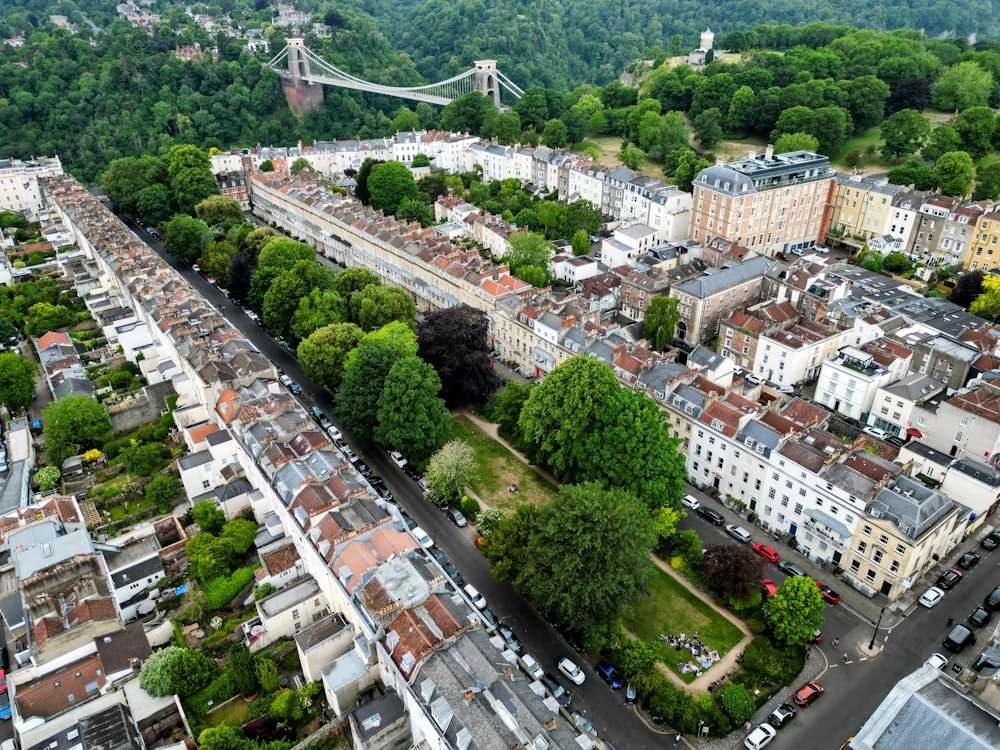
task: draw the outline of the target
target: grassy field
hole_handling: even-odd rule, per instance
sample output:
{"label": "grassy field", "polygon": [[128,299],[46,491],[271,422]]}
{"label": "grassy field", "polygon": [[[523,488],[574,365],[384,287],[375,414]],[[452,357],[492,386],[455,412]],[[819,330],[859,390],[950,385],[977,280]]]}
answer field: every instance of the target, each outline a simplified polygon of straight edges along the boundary
{"label": "grassy field", "polygon": [[[585,140],[576,148],[575,152],[588,157],[610,168],[617,168],[623,166],[618,156],[622,145],[622,138],[606,135],[591,137]],[[644,158],[639,168],[635,171],[640,174],[661,180],[665,179],[661,165]]]}
{"label": "grassy field", "polygon": [[626,627],[640,639],[660,646],[660,659],[687,682],[691,682],[697,677],[692,673],[681,674],[677,668],[678,663],[690,661],[690,654],[685,650],[678,650],[666,643],[657,641],[657,635],[686,633],[689,637],[698,631],[700,641],[723,656],[741,640],[743,635],[739,628],[665,572],[657,568],[648,596],[639,596],[632,616],[625,620]]}
{"label": "grassy field", "polygon": [[247,705],[241,697],[237,696],[209,712],[205,718],[205,725],[210,727],[225,724],[230,724],[234,726],[241,726],[247,719]]}
{"label": "grassy field", "polygon": [[[555,495],[555,488],[530,467],[516,457],[504,446],[482,431],[467,417],[459,415],[454,418],[455,436],[471,445],[476,454],[480,479],[472,485],[472,489],[481,500],[491,507],[501,509],[509,509],[520,503],[545,504]],[[510,493],[506,489],[512,482],[520,488],[518,493]]]}

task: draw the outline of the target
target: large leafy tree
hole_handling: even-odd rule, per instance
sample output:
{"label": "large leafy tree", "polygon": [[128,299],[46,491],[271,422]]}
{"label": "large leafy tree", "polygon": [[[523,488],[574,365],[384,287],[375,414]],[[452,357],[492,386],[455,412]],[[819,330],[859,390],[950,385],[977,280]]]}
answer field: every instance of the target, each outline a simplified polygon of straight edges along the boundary
{"label": "large leafy tree", "polygon": [[514,276],[539,287],[544,286],[551,281],[550,261],[552,256],[552,247],[542,234],[530,233],[515,233],[508,238],[510,249],[503,258],[510,266],[511,272]]}
{"label": "large leafy tree", "polygon": [[606,489],[594,482],[581,485],[563,485],[554,499],[540,509],[536,528],[529,538],[522,568],[518,573],[515,584],[533,601],[550,612],[559,625],[569,625],[585,632],[601,629],[615,623],[631,608],[638,593],[643,590],[651,579],[652,564],[649,559],[654,533],[649,513],[639,500],[624,490]]}
{"label": "large leafy tree", "polygon": [[16,412],[27,407],[35,397],[35,381],[37,373],[36,368],[32,362],[14,353],[7,352],[0,355],[0,403],[7,407],[11,412]]}
{"label": "large leafy tree", "polygon": [[889,183],[900,185],[913,185],[918,190],[930,190],[936,188],[938,184],[938,178],[933,168],[925,165],[918,159],[912,159],[886,173]]}
{"label": "large leafy tree", "polygon": [[960,138],[960,150],[964,151],[977,160],[992,150],[992,142],[995,122],[993,111],[988,107],[972,107],[961,112],[955,120],[954,127]]}
{"label": "large leafy tree", "polygon": [[174,644],[155,652],[144,661],[140,673],[140,687],[152,696],[157,697],[165,697],[173,694],[173,685],[170,667],[173,660],[182,649]]}
{"label": "large leafy tree", "polygon": [[303,298],[307,297],[314,290],[322,290],[329,287],[332,279],[329,271],[311,261],[300,260],[289,270],[284,272],[274,280],[264,297],[262,318],[265,324],[274,335],[284,338],[294,338],[292,330],[293,317]]}
{"label": "large leafy tree", "polygon": [[87,396],[67,396],[49,405],[42,412],[46,442],[46,452],[52,463],[58,465],[69,456],[94,448],[100,448],[113,437],[109,415],[106,408],[96,400]]}
{"label": "large leafy tree", "polygon": [[511,515],[503,516],[490,523],[480,547],[481,553],[490,561],[492,573],[495,579],[502,582],[515,583],[528,564],[529,544],[536,531],[540,506],[529,504],[518,504]]}
{"label": "large leafy tree", "polygon": [[268,240],[261,248],[257,257],[257,270],[275,268],[281,271],[291,270],[297,262],[305,260],[315,263],[315,250],[307,244],[284,237],[276,236]]}
{"label": "large leafy tree", "polygon": [[1000,198],[1000,162],[993,161],[987,164],[982,164],[976,168],[976,177],[975,188],[973,192],[973,200],[995,200]]}
{"label": "large leafy tree", "polygon": [[303,340],[309,336],[315,331],[325,326],[345,322],[347,315],[347,306],[345,300],[334,290],[327,288],[315,288],[302,298],[292,317],[290,327],[294,340],[299,341]]}
{"label": "large leafy tree", "polygon": [[821,593],[811,578],[800,576],[792,576],[787,578],[774,597],[768,601],[766,609],[767,620],[777,640],[787,645],[802,645],[811,641],[814,632],[822,626],[824,618],[822,613],[825,607]]}
{"label": "large leafy tree", "polygon": [[952,124],[945,123],[933,128],[929,141],[921,149],[921,155],[924,159],[935,161],[945,153],[960,150],[961,144],[961,136]]}
{"label": "large leafy tree", "polygon": [[572,481],[579,473],[587,439],[594,430],[599,415],[619,386],[612,371],[602,361],[580,355],[571,358],[555,368],[531,394],[521,411],[519,424],[533,458],[553,471],[558,478]]}
{"label": "large leafy tree", "polygon": [[[457,98],[445,107],[441,116],[441,129],[451,132],[460,132],[478,135],[483,131],[484,127],[494,120],[497,113],[492,101],[480,92],[476,91]],[[524,115],[520,114],[523,122]]]}
{"label": "large leafy tree", "polygon": [[800,151],[805,151],[816,152],[819,148],[819,142],[817,138],[810,134],[802,132],[784,133],[775,140],[774,145],[774,153],[779,154]]}
{"label": "large leafy tree", "polygon": [[44,333],[68,326],[75,321],[75,317],[72,311],[64,305],[45,302],[37,302],[28,308],[25,320],[25,331],[34,336],[40,336]]}
{"label": "large leafy tree", "polygon": [[579,459],[579,478],[604,482],[608,487],[620,487],[637,496],[652,509],[666,505],[678,507],[684,489],[686,472],[684,456],[677,451],[679,440],[671,437],[669,424],[660,408],[643,393],[619,388],[609,394],[596,411],[592,433],[588,435]]}
{"label": "large leafy tree", "polygon": [[341,270],[334,275],[332,288],[342,296],[348,303],[348,309],[352,311],[355,307],[353,301],[354,296],[361,293],[369,286],[382,284],[380,278],[369,269],[358,266]]}
{"label": "large leafy tree", "polygon": [[461,305],[427,313],[418,325],[417,335],[420,357],[435,368],[442,382],[442,396],[450,406],[482,401],[498,387],[500,381],[493,371],[489,356],[488,335],[488,321],[485,313],[465,305]]}
{"label": "large leafy tree", "polygon": [[974,315],[981,316],[989,320],[995,320],[1000,313],[1000,276],[988,275],[982,278],[982,290],[969,307],[969,312]]}
{"label": "large leafy tree", "polygon": [[400,205],[404,200],[417,198],[418,190],[414,177],[408,168],[399,161],[390,161],[373,166],[368,179],[368,188],[370,196],[370,205],[374,208],[382,211],[387,214],[395,214]]}
{"label": "large leafy tree", "polygon": [[364,337],[353,351],[344,368],[344,374],[337,395],[337,412],[344,426],[351,432],[368,437],[373,437],[378,423],[378,411],[379,401],[389,372],[399,357],[396,351],[389,346],[369,337]]}
{"label": "large leafy tree", "polygon": [[243,222],[243,210],[238,201],[219,195],[212,195],[195,205],[195,216],[203,221],[214,230],[217,226],[220,233],[224,234],[232,227]]}
{"label": "large leafy tree", "polygon": [[389,371],[377,403],[377,415],[378,425],[374,435],[380,443],[397,448],[418,465],[424,465],[431,454],[452,437],[453,431],[450,414],[444,402],[438,395],[441,388],[440,380],[433,367],[414,356],[399,358]]}
{"label": "large leafy tree", "polygon": [[228,541],[205,532],[198,532],[186,542],[185,548],[191,575],[204,586],[213,580],[229,575],[232,569],[232,560],[233,550]]}
{"label": "large leafy tree", "polygon": [[479,478],[475,451],[466,441],[455,439],[447,442],[431,456],[425,476],[429,486],[435,497],[454,503],[460,500],[466,487]]}
{"label": "large leafy tree", "polygon": [[415,325],[416,309],[413,297],[402,288],[382,285],[372,285],[367,287],[357,296],[352,299],[352,317],[363,330],[369,331],[378,330],[394,320],[411,326]]}
{"label": "large leafy tree", "polygon": [[854,134],[859,134],[868,128],[878,125],[884,118],[884,103],[890,92],[889,86],[877,77],[873,75],[864,75],[850,80],[842,81],[838,84],[847,94],[847,108],[853,122]]}
{"label": "large leafy tree", "polygon": [[190,263],[196,261],[205,251],[208,245],[214,238],[212,231],[204,222],[191,216],[183,214],[177,214],[163,226],[164,245],[169,252],[179,258]]}
{"label": "large leafy tree", "polygon": [[250,292],[255,270],[255,261],[244,251],[240,251],[232,258],[229,268],[227,287],[233,299],[242,302],[246,301]]}
{"label": "large leafy tree", "polygon": [[643,337],[647,339],[655,351],[665,351],[672,342],[677,325],[680,319],[678,300],[669,296],[661,295],[653,298],[646,306],[643,324]]}
{"label": "large leafy tree", "polygon": [[300,362],[308,378],[318,384],[334,390],[338,388],[343,377],[345,363],[349,354],[360,342],[365,333],[353,323],[343,323],[324,326],[318,329],[300,343],[297,352]]}
{"label": "large leafy tree", "polygon": [[232,261],[236,254],[236,247],[227,241],[213,241],[208,244],[199,260],[199,264],[203,272],[207,274],[214,279],[225,281],[229,278]]}
{"label": "large leafy tree", "polygon": [[971,61],[964,61],[945,69],[931,88],[932,102],[938,107],[945,110],[954,110],[961,111],[969,108],[987,105],[993,90],[993,74]]}
{"label": "large leafy tree", "polygon": [[971,157],[963,151],[944,153],[935,164],[934,171],[938,179],[941,192],[946,195],[960,197],[965,196],[969,191],[974,177],[974,167]]}
{"label": "large leafy tree", "polygon": [[200,690],[213,679],[217,671],[216,665],[211,659],[200,652],[185,647],[171,659],[169,668],[174,692],[182,698],[192,695]]}
{"label": "large leafy tree", "polygon": [[278,237],[277,232],[270,227],[260,227],[253,230],[246,235],[243,241],[241,251],[247,254],[255,265],[261,251],[273,238]]}
{"label": "large leafy tree", "polygon": [[196,502],[192,509],[192,517],[200,530],[209,534],[216,535],[221,531],[226,522],[225,515],[213,500],[206,499]]}
{"label": "large leafy tree", "polygon": [[914,109],[904,109],[896,112],[882,122],[881,127],[881,136],[883,143],[882,151],[884,156],[896,158],[910,155],[919,150],[930,136],[931,128],[930,121]]}
{"label": "large leafy tree", "polygon": [[707,587],[711,590],[719,592],[728,597],[730,601],[745,601],[751,594],[760,592],[760,581],[766,562],[752,550],[749,545],[735,544],[706,545],[702,561],[702,578]]}
{"label": "large leafy tree", "polygon": [[167,179],[166,166],[160,158],[153,156],[144,156],[140,158],[128,157],[113,160],[101,179],[104,190],[117,212],[134,215],[141,212],[136,202],[141,191],[154,185],[162,185]]}
{"label": "large leafy tree", "polygon": [[209,196],[218,194],[218,189],[211,171],[210,160],[207,153],[193,145],[180,145],[172,147],[165,158],[169,183],[178,211],[185,214],[193,214],[195,206]]}

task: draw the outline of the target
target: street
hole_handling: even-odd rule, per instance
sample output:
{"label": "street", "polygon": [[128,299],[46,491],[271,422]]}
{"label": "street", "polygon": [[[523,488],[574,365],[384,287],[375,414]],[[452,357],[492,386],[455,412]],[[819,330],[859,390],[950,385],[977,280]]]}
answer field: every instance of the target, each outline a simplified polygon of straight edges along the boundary
{"label": "street", "polygon": [[[921,665],[933,651],[953,657],[941,647],[949,616],[961,623],[999,582],[1000,552],[986,552],[970,539],[953,554],[975,548],[984,559],[931,611],[918,606],[904,618],[888,617],[876,640],[884,645],[883,651],[870,659],[862,656],[859,648],[867,645],[875,632],[871,601],[865,609],[844,602],[826,607],[825,637],[808,666],[797,682],[783,690],[755,715],[754,724],[762,722],[777,703],[789,701],[791,695],[806,679],[818,679],[826,689],[824,696],[779,732],[770,748],[836,748],[853,735],[898,680]],[[429,535],[471,584],[484,594],[491,608],[522,640],[525,652],[532,654],[547,672],[557,674],[556,661],[566,655],[584,667],[588,679],[579,687],[562,680],[574,698],[572,709],[582,712],[615,747],[639,750],[665,747],[670,728],[647,725],[634,708],[624,704],[624,691],[613,692],[593,671],[597,656],[577,654],[511,586],[493,581],[488,564],[473,544],[476,533],[472,528],[457,529],[439,509],[422,499],[420,489],[376,445],[344,435],[356,452],[385,482],[395,498]],[[315,403],[337,423],[331,394],[309,382],[295,359],[213,286],[189,267],[163,251],[162,244],[152,240],[133,222],[128,224],[265,355],[304,388],[300,400],[307,408]],[[832,576],[824,575],[773,540],[770,535],[696,490],[688,488],[703,505],[721,511],[728,522],[736,522],[748,529],[755,541],[773,545],[784,557],[804,566],[811,575],[843,593],[846,587]],[[726,533],[692,513],[679,526],[696,530],[705,543],[734,543]],[[691,747],[742,748],[744,735],[738,730],[725,739],[702,743],[683,737],[684,743]],[[977,645],[949,661],[967,664],[987,642],[981,633]],[[780,584],[785,575],[769,563],[765,575]],[[916,589],[922,591],[933,582],[918,582]],[[833,638],[840,638],[839,650],[832,649]]]}

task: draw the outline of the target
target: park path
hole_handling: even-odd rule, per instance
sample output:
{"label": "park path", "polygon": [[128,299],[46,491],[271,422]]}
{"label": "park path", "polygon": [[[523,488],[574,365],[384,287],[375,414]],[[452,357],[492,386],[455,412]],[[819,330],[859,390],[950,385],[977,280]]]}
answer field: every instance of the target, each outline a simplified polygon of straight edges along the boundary
{"label": "park path", "polygon": [[559,483],[552,474],[529,461],[524,453],[518,450],[498,434],[498,424],[485,420],[463,406],[452,411],[453,416],[461,415],[467,418],[479,428],[497,442],[501,444],[522,462],[555,487],[559,487]]}

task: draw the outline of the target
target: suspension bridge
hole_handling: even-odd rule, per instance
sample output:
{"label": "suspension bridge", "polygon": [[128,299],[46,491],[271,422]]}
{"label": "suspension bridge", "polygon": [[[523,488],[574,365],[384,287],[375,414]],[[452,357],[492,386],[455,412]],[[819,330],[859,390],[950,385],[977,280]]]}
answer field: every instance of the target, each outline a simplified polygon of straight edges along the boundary
{"label": "suspension bridge", "polygon": [[[495,60],[478,60],[473,68],[443,81],[416,87],[397,87],[366,81],[339,69],[324,60],[306,46],[303,38],[289,38],[285,48],[271,59],[267,66],[280,74],[286,94],[294,108],[296,96],[294,92],[310,88],[312,84],[335,86],[445,106],[455,99],[477,90],[491,99],[496,107],[500,108],[501,89],[519,100],[524,91],[497,69]],[[302,101],[298,109],[314,109],[316,102]],[[322,100],[321,93],[299,98]]]}

